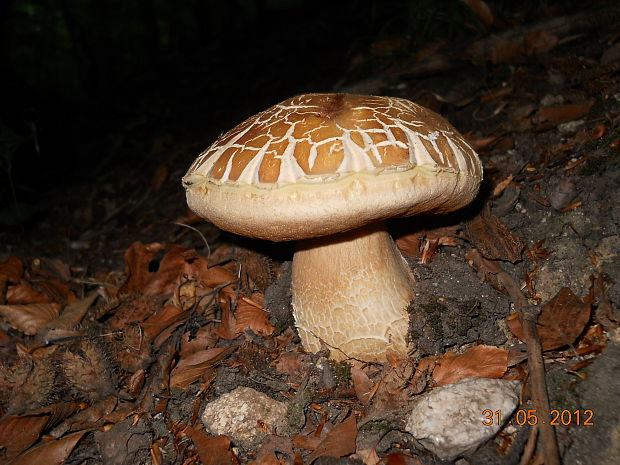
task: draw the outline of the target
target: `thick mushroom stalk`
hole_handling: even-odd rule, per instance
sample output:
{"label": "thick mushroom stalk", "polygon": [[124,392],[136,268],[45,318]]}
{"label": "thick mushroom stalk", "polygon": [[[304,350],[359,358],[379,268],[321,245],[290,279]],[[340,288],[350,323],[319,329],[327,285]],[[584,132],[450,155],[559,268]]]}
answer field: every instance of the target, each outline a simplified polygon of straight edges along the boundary
{"label": "thick mushroom stalk", "polygon": [[407,353],[408,315],[406,309],[413,297],[413,278],[408,266],[387,231],[383,221],[347,232],[298,242],[293,262],[293,304],[295,320],[304,348],[312,353],[326,347],[331,350],[330,357],[336,360],[353,358],[369,361],[385,361],[386,351],[392,350],[400,354]]}

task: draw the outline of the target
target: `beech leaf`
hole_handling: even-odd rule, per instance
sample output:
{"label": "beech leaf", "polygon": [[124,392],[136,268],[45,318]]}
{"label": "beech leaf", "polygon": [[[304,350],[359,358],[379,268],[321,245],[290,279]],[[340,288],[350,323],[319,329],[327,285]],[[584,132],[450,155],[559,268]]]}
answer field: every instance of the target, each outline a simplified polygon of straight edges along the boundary
{"label": "beech leaf", "polygon": [[85,431],[81,431],[57,440],[45,442],[38,446],[33,448],[22,454],[10,463],[10,465],[30,465],[34,464],[59,465],[65,462],[77,443],[85,433]]}
{"label": "beech leaf", "polygon": [[313,462],[316,458],[325,456],[339,458],[354,453],[356,449],[357,425],[355,416],[351,415],[342,423],[334,427],[321,442],[313,453],[308,458],[308,463]]}
{"label": "beech leaf", "polygon": [[[571,344],[579,337],[590,319],[591,311],[591,305],[582,301],[570,288],[564,287],[548,302],[542,308],[537,324],[538,333],[544,350],[550,350]],[[515,313],[508,318],[507,324],[512,333],[521,340],[525,342],[523,329]]]}
{"label": "beech leaf", "polygon": [[448,352],[440,357],[433,372],[433,378],[438,386],[441,386],[454,383],[466,378],[501,378],[507,370],[508,364],[508,351],[499,347],[483,345],[478,345],[469,349],[462,354],[456,354],[452,352]]}
{"label": "beech leaf", "polygon": [[227,436],[222,435],[214,438],[210,437],[205,434],[190,427],[186,427],[185,432],[195,445],[198,455],[204,465],[233,465],[239,463],[238,459],[230,449],[230,441]]}
{"label": "beech leaf", "polygon": [[37,441],[41,433],[46,426],[48,421],[49,415],[40,415],[36,416],[14,416],[6,417],[0,424],[0,449],[4,449],[7,458],[14,457],[25,450]]}
{"label": "beech leaf", "polygon": [[355,392],[359,400],[365,405],[369,405],[372,397],[374,384],[363,370],[357,367],[351,367],[351,378],[353,382]]}
{"label": "beech leaf", "polygon": [[60,304],[54,303],[42,303],[40,304],[8,305],[0,305],[0,315],[4,317],[13,327],[27,335],[35,335],[39,329],[46,327],[50,322],[58,317],[60,309]]}

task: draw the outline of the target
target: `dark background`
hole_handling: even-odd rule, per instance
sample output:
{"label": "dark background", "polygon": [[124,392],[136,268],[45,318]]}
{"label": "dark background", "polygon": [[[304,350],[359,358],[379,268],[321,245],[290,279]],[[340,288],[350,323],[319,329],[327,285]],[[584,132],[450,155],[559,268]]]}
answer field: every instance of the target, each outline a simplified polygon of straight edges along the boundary
{"label": "dark background", "polygon": [[[43,210],[46,196],[75,184],[97,183],[123,167],[143,166],[147,180],[151,175],[148,168],[153,152],[170,154],[169,148],[181,141],[192,141],[204,148],[218,135],[250,115],[293,94],[334,90],[335,86],[367,78],[414,57],[420,49],[445,41],[452,43],[470,41],[489,32],[465,2],[454,0],[344,1],[288,0],[173,1],[152,0],[5,0],[0,3],[0,226],[24,227]],[[487,1],[501,19],[493,28],[509,27],[572,11],[579,3],[564,1],[496,1]],[[197,153],[191,153],[167,162],[187,164]],[[165,146],[169,150],[152,150],[153,140]]]}

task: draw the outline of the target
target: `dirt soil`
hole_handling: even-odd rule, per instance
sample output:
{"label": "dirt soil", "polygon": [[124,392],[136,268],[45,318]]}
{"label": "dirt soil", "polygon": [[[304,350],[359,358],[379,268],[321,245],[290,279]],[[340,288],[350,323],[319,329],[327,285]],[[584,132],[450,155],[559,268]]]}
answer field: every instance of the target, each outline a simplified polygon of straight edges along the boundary
{"label": "dirt soil", "polygon": [[[128,128],[119,142],[145,151],[136,163],[113,163],[99,181],[47,193],[44,203],[48,210],[28,224],[0,232],[0,258],[17,257],[23,269],[16,280],[5,272],[3,303],[76,307],[93,293],[82,317],[69,324],[53,324],[59,312],[42,322],[30,314],[22,324],[5,311],[0,318],[0,348],[3,382],[0,434],[5,463],[48,444],[65,440],[66,456],[56,450],[43,452],[76,464],[187,463],[186,459],[221,464],[235,455],[241,463],[301,463],[313,449],[311,438],[342,424],[349,413],[358,414],[357,456],[337,459],[318,456],[316,463],[376,463],[359,452],[371,449],[400,463],[448,464],[425,451],[398,426],[398,415],[386,404],[374,407],[361,401],[348,366],[327,364],[321,355],[303,354],[293,329],[290,305],[290,264],[294,246],[243,239],[194,218],[187,209],[180,179],[193,159],[225,126],[198,133],[194,123],[172,128],[158,127],[145,133]],[[592,315],[581,325],[577,316],[557,316],[560,324],[579,328],[568,343],[544,351],[551,409],[593,411],[594,425],[572,424],[556,428],[562,464],[620,464],[620,333],[618,329],[620,294],[620,37],[614,25],[561,40],[544,51],[478,64],[467,61],[433,76],[407,77],[406,70],[417,62],[396,56],[368,58],[367,69],[375,70],[371,81],[351,82],[334,90],[368,88],[368,92],[409,98],[441,113],[473,142],[485,167],[485,180],[478,199],[469,209],[446,216],[394,220],[389,225],[416,278],[416,297],[410,308],[410,332],[417,348],[410,361],[416,363],[452,352],[462,354],[476,345],[502,347],[508,355],[501,377],[526,380],[528,368],[523,342],[516,337],[508,321],[516,305],[492,271],[472,267],[472,249],[498,265],[519,284],[531,304],[542,308],[566,286],[583,301]],[[212,444],[199,425],[202,406],[239,386],[251,387],[289,405],[289,436],[275,436],[260,451]],[[477,450],[456,460],[458,464],[517,464],[521,458],[531,429],[514,424]],[[181,277],[205,272],[206,264],[222,273],[188,305]],[[24,444],[6,449],[7,422],[26,419],[18,428],[38,431],[34,437],[18,439]],[[238,327],[243,296],[247,307],[266,308],[268,318],[252,312],[250,329]],[[406,389],[411,398],[435,385],[430,371]],[[198,375],[179,370],[183,358],[200,353]],[[366,366],[365,373],[374,384],[388,375],[389,367]],[[147,321],[159,328],[143,346],[137,331],[145,331]],[[101,379],[90,380],[85,364],[102,371]],[[240,107],[231,120],[242,121],[251,109]],[[531,390],[524,389],[522,408],[531,408]],[[24,286],[24,298],[15,298],[18,284]],[[540,441],[532,456],[542,453]]]}

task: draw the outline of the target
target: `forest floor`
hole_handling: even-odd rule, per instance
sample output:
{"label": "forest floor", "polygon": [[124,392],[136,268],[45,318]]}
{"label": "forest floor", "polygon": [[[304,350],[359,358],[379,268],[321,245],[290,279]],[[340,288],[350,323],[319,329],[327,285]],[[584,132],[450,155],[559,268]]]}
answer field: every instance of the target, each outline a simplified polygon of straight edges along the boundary
{"label": "forest floor", "polygon": [[[333,90],[401,96],[444,114],[476,146],[485,168],[485,182],[474,205],[452,215],[395,220],[389,225],[416,278],[416,298],[410,309],[418,348],[409,360],[361,366],[327,363],[324,354],[303,354],[292,323],[290,304],[290,263],[294,246],[244,239],[219,230],[189,213],[180,181],[190,162],[218,135],[180,117],[174,125],[145,130],[132,122],[114,136],[116,146],[145,153],[133,165],[110,159],[95,185],[91,182],[47,193],[48,210],[26,226],[0,232],[0,449],[0,463],[168,463],[303,463],[399,463],[447,464],[403,432],[401,408],[434,387],[473,377],[522,380],[521,409],[532,409],[529,370],[522,329],[514,316],[517,303],[500,276],[508,276],[540,312],[539,323],[551,408],[560,412],[592,411],[592,426],[576,419],[555,428],[563,464],[620,463],[620,313],[620,37],[614,24],[592,30],[517,35],[513,42],[491,42],[492,60],[476,59],[476,44],[467,44],[468,57],[429,75],[420,65],[449,53],[439,45],[417,57],[403,56],[396,43],[378,43],[374,55],[355,59],[346,81]],[[204,433],[200,418],[205,405],[240,386],[250,387],[285,405],[286,424],[277,430],[259,429],[249,441]],[[534,448],[533,428],[518,424],[516,416],[498,436],[455,460],[460,464],[541,463],[543,443]],[[235,111],[211,108],[233,125],[249,115],[242,104]]]}

